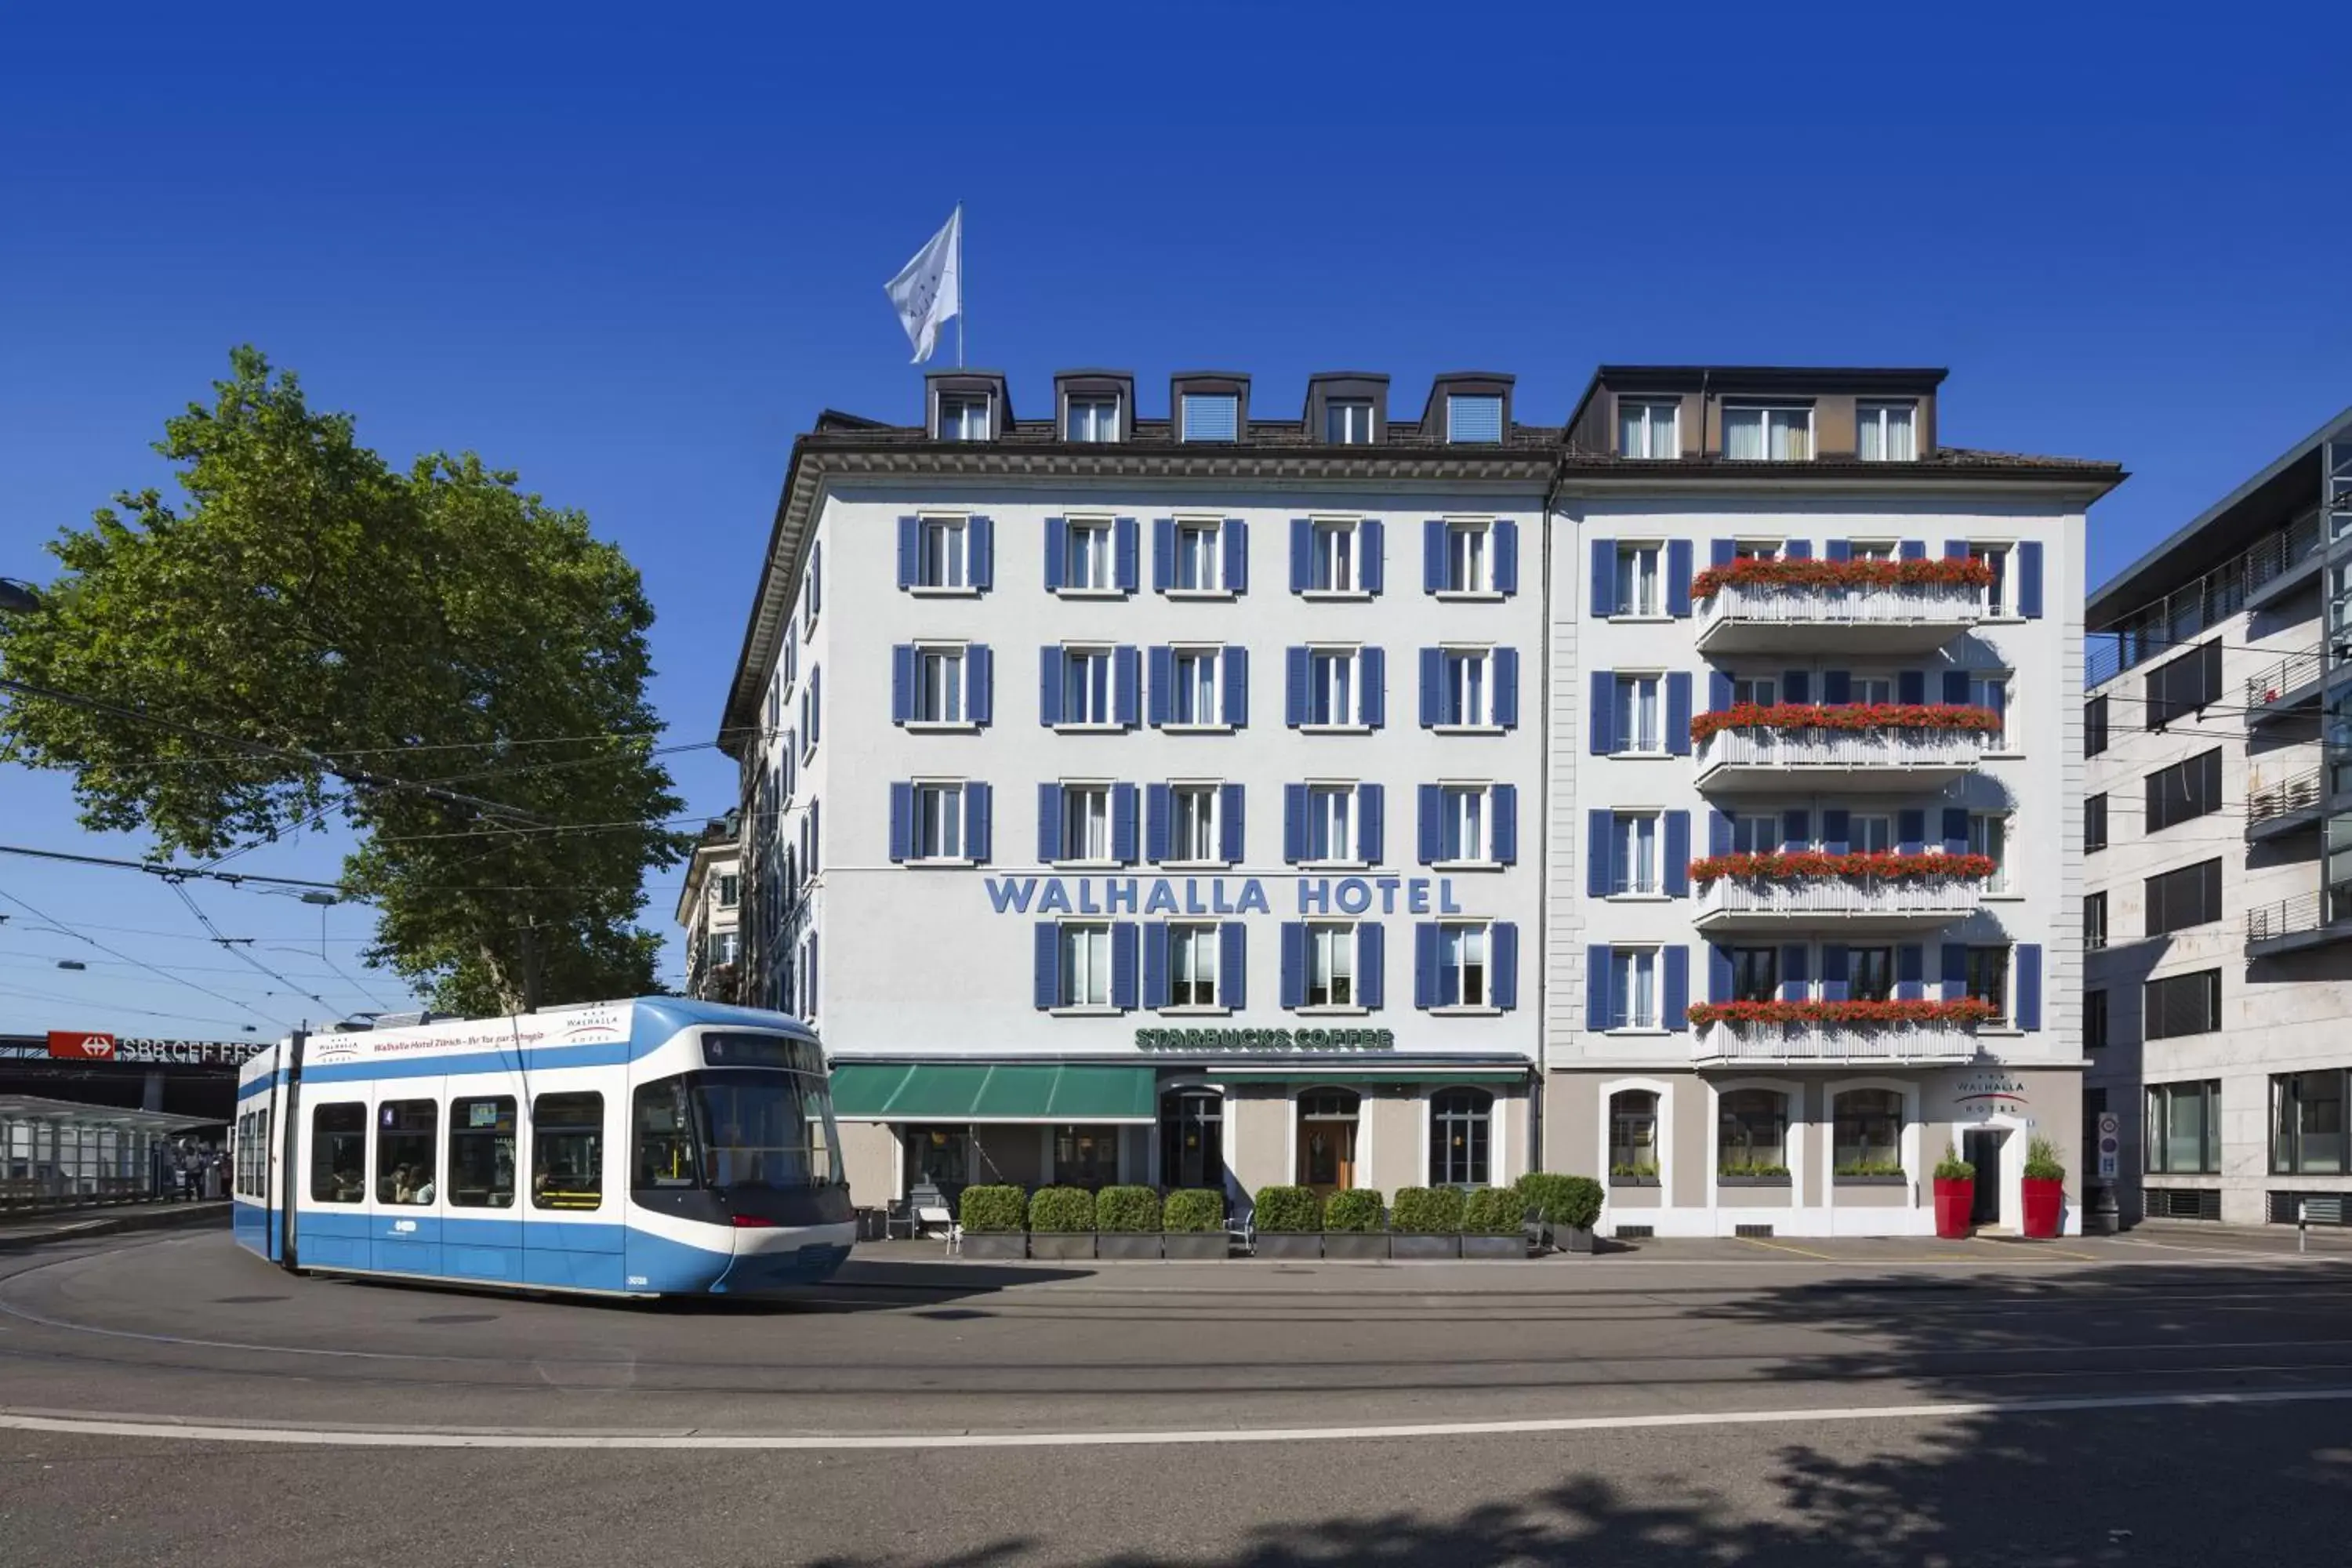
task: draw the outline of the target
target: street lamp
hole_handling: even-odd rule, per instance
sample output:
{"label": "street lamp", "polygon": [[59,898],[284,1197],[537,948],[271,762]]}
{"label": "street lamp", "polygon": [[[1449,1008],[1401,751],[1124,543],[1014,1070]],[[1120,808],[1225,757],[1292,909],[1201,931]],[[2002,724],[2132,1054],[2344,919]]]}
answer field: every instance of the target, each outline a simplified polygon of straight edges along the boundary
{"label": "street lamp", "polygon": [[24,614],[37,611],[41,602],[37,590],[32,584],[11,578],[0,578],[0,614]]}

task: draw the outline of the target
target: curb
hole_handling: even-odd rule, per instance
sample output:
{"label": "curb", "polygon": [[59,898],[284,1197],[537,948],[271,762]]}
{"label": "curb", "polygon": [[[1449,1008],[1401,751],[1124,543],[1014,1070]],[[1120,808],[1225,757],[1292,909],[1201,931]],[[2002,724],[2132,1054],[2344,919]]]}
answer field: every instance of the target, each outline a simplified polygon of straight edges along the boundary
{"label": "curb", "polygon": [[226,1225],[232,1205],[226,1200],[147,1208],[127,1213],[99,1214],[83,1220],[54,1215],[50,1220],[32,1222],[21,1228],[0,1228],[0,1250],[19,1249],[54,1241],[69,1240],[157,1229],[194,1227],[211,1222]]}

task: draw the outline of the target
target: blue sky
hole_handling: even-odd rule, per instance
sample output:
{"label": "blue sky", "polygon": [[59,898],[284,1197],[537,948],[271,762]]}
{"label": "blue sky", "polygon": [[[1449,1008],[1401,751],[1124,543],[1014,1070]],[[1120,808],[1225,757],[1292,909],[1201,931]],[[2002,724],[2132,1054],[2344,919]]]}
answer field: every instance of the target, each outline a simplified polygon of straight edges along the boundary
{"label": "blue sky", "polygon": [[[592,518],[640,564],[659,613],[657,702],[681,741],[712,734],[792,437],[823,405],[912,419],[919,384],[880,286],[960,200],[966,205],[971,360],[1010,373],[1016,408],[1042,406],[1056,366],[1131,366],[1150,388],[1185,365],[1248,368],[1260,406],[1287,410],[1314,368],[1386,369],[1406,407],[1441,368],[1514,371],[1523,418],[1559,419],[1600,361],[1948,364],[1943,434],[1955,443],[2116,458],[2136,477],[2093,514],[2093,574],[2111,572],[2352,400],[2341,68],[2352,23],[2345,9],[1960,5],[1863,13],[1739,6],[1484,8],[1195,5],[1175,8],[871,7],[650,13],[408,5],[372,22],[314,5],[13,17],[0,77],[6,225],[0,234],[1,575],[46,576],[40,542],[120,489],[165,479],[147,443],[252,341],[391,457],[469,447]],[[0,858],[0,890],[217,997],[118,962],[1,902],[0,1031],[114,1026],[127,1033],[231,1033],[320,1011],[211,944],[177,899],[147,878]],[[337,1007],[369,1004],[318,957],[353,973],[365,913],[213,888],[196,895],[224,931],[301,950],[257,954]],[[0,843],[121,851],[77,831],[62,778],[0,769]],[[704,752],[677,759],[689,805],[716,813],[732,799],[731,770]],[[331,839],[247,856],[253,870],[331,874]],[[661,878],[647,916],[667,926],[677,882]]]}

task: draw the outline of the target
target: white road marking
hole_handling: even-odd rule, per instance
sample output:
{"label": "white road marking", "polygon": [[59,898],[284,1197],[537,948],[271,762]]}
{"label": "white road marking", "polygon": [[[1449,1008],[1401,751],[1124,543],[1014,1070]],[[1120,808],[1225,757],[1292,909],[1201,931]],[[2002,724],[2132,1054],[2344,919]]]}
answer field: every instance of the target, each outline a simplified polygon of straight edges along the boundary
{"label": "white road marking", "polygon": [[780,1434],[663,1433],[628,1434],[527,1433],[506,1430],[373,1430],[229,1426],[0,1411],[0,1429],[92,1436],[336,1447],[635,1450],[872,1450],[1196,1446],[1533,1435],[1642,1429],[1775,1426],[2179,1407],[2237,1407],[2352,1400],[2352,1386],[2322,1389],[1974,1401],[1900,1405],[1643,1415],[1351,1426],[1034,1433]]}

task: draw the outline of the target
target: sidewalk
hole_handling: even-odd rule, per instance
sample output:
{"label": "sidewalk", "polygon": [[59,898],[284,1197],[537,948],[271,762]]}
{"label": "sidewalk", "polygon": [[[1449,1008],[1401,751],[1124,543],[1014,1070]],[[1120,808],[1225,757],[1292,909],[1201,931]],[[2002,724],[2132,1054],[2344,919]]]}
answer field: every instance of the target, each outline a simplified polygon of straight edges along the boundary
{"label": "sidewalk", "polygon": [[183,1199],[64,1209],[20,1215],[0,1215],[0,1249],[22,1248],[47,1242],[168,1227],[226,1224],[232,1205],[228,1199],[190,1202]]}

